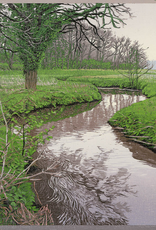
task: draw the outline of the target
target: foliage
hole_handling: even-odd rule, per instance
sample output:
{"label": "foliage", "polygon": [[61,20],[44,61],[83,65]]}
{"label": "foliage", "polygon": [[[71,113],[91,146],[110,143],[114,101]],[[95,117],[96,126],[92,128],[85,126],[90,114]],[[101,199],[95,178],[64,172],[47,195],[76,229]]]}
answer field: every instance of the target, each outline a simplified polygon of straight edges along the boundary
{"label": "foliage", "polygon": [[135,88],[139,88],[139,82],[138,82],[140,77],[147,73],[151,70],[153,66],[149,67],[149,65],[147,61],[146,60],[145,55],[142,49],[141,52],[140,52],[138,48],[134,47],[132,47],[129,52],[129,54],[127,58],[126,56],[125,65],[125,73],[121,72],[118,70],[120,74],[121,74],[125,77],[129,79],[130,84],[132,88],[137,87]]}
{"label": "foliage", "polygon": [[60,68],[61,69],[113,69],[112,64],[113,63],[109,62],[98,61],[94,59],[83,59],[82,61],[78,60],[71,60],[70,58],[69,63],[68,65],[67,59],[64,58],[64,64],[62,67],[62,59],[58,60],[57,62],[57,66],[49,66],[50,69]]}
{"label": "foliage", "polygon": [[[16,210],[20,208],[21,202],[24,206],[24,207],[31,211],[37,212],[38,210],[34,205],[35,199],[35,195],[32,189],[32,184],[27,180],[33,180],[33,176],[28,176],[27,174],[32,164],[43,157],[42,155],[33,161],[32,156],[36,150],[38,143],[44,143],[43,135],[47,134],[47,130],[33,137],[30,136],[29,133],[37,124],[31,123],[33,120],[32,118],[30,123],[25,117],[23,117],[24,120],[22,124],[19,124],[14,117],[10,117],[10,120],[7,119],[1,105],[1,111],[0,140],[0,186],[1,184],[0,201],[1,211],[2,215],[0,219],[0,223],[3,224],[5,220],[6,209],[8,214],[9,215],[11,209],[12,216]],[[38,126],[42,126],[42,122],[38,122]],[[11,224],[12,222],[10,219],[9,221]],[[50,139],[51,137],[46,136]],[[28,162],[32,161],[32,163]]]}
{"label": "foliage", "polygon": [[67,58],[64,58],[63,61],[64,64],[62,66],[62,58],[57,60],[57,64],[53,65],[52,64],[46,67],[48,69],[58,69],[56,68],[65,69],[106,69],[104,70],[109,69],[113,69],[113,64],[110,62],[106,62],[100,61],[93,59],[83,59],[82,61],[78,60],[74,60],[70,59],[69,62],[69,64]]}
{"label": "foliage", "polygon": [[85,59],[81,61],[75,61],[75,63],[73,67],[73,68],[82,69],[111,69],[112,65],[112,63],[110,62],[106,62],[100,61],[93,59],[88,59],[90,60]]}
{"label": "foliage", "polygon": [[[45,158],[41,153],[34,161],[32,158],[33,153],[35,152],[37,147],[39,143],[44,143],[46,139],[42,139],[45,134],[47,140],[52,137],[48,135],[48,131],[52,129],[53,127],[32,137],[29,132],[36,127],[40,127],[43,123],[43,121],[34,122],[35,120],[35,116],[30,116],[28,119],[24,114],[18,118],[20,118],[20,122],[13,116],[9,113],[7,109],[4,111],[1,103],[0,117],[0,184],[1,188],[0,193],[0,209],[1,215],[0,220],[0,224],[14,224],[19,222],[19,215],[24,209],[30,213],[31,211],[35,216],[41,214],[41,210],[42,209],[38,210],[35,205],[35,195],[32,189],[32,184],[27,181],[35,180],[36,175],[32,175],[27,174],[30,168],[34,163],[40,159]],[[24,219],[23,222],[20,218],[20,223],[24,224]],[[28,221],[33,221],[29,214],[30,220]],[[45,172],[41,172],[37,174],[39,175]],[[53,224],[52,220],[49,222]],[[48,223],[45,220],[44,223]],[[19,115],[17,110],[17,115]],[[47,212],[49,210],[46,208]]]}
{"label": "foliage", "polygon": [[156,96],[156,82],[150,83],[152,82],[142,81],[140,83],[140,89],[142,89],[142,93],[146,95],[148,97],[152,97]]}
{"label": "foliage", "polygon": [[[97,48],[95,44],[90,41],[86,32],[88,29],[81,23],[82,21],[88,23],[90,27],[89,29],[94,28],[94,33],[99,37],[96,26],[91,23],[90,20],[97,20],[98,17],[102,18],[103,22],[103,27],[110,23],[117,29],[120,23],[124,23],[124,21],[121,17],[121,12],[127,14],[131,15],[130,9],[124,6],[124,4],[115,4],[115,5],[106,3],[84,4],[68,4],[56,3],[52,4],[42,3],[38,4],[34,3],[23,3],[25,4],[17,3],[15,4],[10,3],[6,4],[1,4],[0,17],[1,15],[1,27],[0,32],[5,41],[9,40],[9,48],[6,42],[2,43],[0,48],[13,53],[18,53],[20,59],[23,65],[23,71],[25,75],[26,82],[25,87],[28,88],[36,89],[36,72],[38,69],[45,54],[45,51],[50,41],[55,41],[59,33],[65,33],[79,27],[80,31],[77,35],[77,40],[82,37],[82,33],[90,44]],[[14,48],[10,48],[10,43],[12,43]],[[110,20],[105,21],[105,17]],[[33,76],[31,75],[33,72]]]}
{"label": "foliage", "polygon": [[[57,81],[57,84],[46,86],[38,86],[38,90],[34,92],[30,90],[20,89],[13,91],[8,94],[3,92],[3,97],[1,97],[3,105],[0,116],[0,168],[1,176],[0,181],[2,189],[0,195],[1,214],[0,223],[3,224],[10,224],[27,223],[32,223],[32,219],[23,219],[21,208],[26,214],[31,212],[31,216],[37,216],[41,215],[41,208],[39,211],[34,205],[35,199],[35,195],[32,189],[32,185],[28,181],[35,180],[35,175],[31,175],[27,174],[31,166],[38,160],[45,157],[41,154],[38,158],[33,161],[32,156],[36,151],[38,144],[43,144],[47,140],[52,138],[48,133],[51,128],[32,137],[30,133],[34,128],[42,126],[45,123],[54,120],[62,119],[69,116],[74,116],[77,112],[82,112],[80,104],[75,104],[72,114],[70,109],[64,105],[81,102],[96,100],[95,104],[97,104],[101,97],[96,87],[90,84],[68,83]],[[52,106],[50,105],[54,105],[46,112],[38,110],[40,108]],[[96,105],[89,105],[86,108],[87,110]],[[62,105],[61,107],[56,107],[57,104]],[[38,175],[45,172],[38,172]],[[35,114],[29,112],[33,110]],[[51,220],[50,224],[53,224],[52,219]],[[46,223],[46,218],[43,222]],[[35,107],[36,113],[34,110]]]}
{"label": "foliage", "polygon": [[89,102],[95,100],[100,100],[101,96],[96,87],[91,84],[88,83],[84,84],[80,83],[66,82],[58,81],[57,84],[53,85],[45,86],[38,86],[36,91],[34,92],[30,90],[18,90],[8,95],[4,96],[2,101],[4,105],[4,111],[8,111],[9,112],[7,116],[24,113],[28,113],[33,110],[45,107],[51,106],[55,107],[57,105],[66,105],[76,103]]}
{"label": "foliage", "polygon": [[156,97],[152,97],[152,98],[133,104],[130,106],[126,108],[124,108],[117,112],[109,121],[110,124],[114,126],[119,126],[124,128],[124,132],[129,136],[135,138],[138,142],[143,143],[154,149],[156,148],[156,111]]}
{"label": "foliage", "polygon": [[93,78],[89,77],[71,77],[67,79],[67,81],[78,82],[86,82],[84,83],[88,82],[91,83],[97,87],[115,87],[126,88],[130,88],[131,85],[130,85],[129,81],[124,79],[125,78],[107,78],[91,77]]}
{"label": "foliage", "polygon": [[[19,208],[14,212],[13,211],[12,207],[10,205],[10,209],[6,208],[5,211],[5,216],[7,216],[7,221],[12,221],[8,217],[11,217],[14,222],[10,224],[25,225],[52,225],[54,224],[51,211],[49,210],[48,205],[46,205],[40,208],[40,210],[36,213],[32,211],[31,212],[21,203]],[[3,224],[7,224],[7,223],[4,219]],[[12,211],[13,213],[11,213]]]}
{"label": "foliage", "polygon": [[[20,89],[16,90],[12,88],[12,91],[5,89],[0,91],[0,96],[3,103],[3,110],[0,115],[0,171],[2,171],[5,153],[7,153],[5,161],[4,174],[0,179],[1,186],[5,191],[1,190],[0,199],[1,211],[0,223],[5,224],[6,218],[10,224],[21,223],[20,220],[29,222],[31,220],[25,219],[21,216],[21,204],[25,213],[32,213],[33,216],[43,216],[34,205],[34,194],[32,190],[30,182],[33,178],[28,173],[30,166],[36,162],[29,163],[32,161],[32,155],[36,150],[38,144],[46,142],[43,136],[47,138],[47,140],[53,138],[48,135],[48,129],[32,137],[30,134],[31,130],[42,125],[47,122],[62,119],[90,109],[97,104],[101,98],[97,88],[93,85],[104,87],[117,87],[126,88],[130,87],[128,81],[124,78],[118,77],[117,72],[110,70],[55,70],[51,72],[40,70],[39,75],[40,79],[39,82],[48,82],[48,86],[38,85],[36,93],[30,90]],[[153,74],[153,79],[145,79],[141,80],[139,86],[143,93],[152,98],[135,104],[116,113],[110,121],[110,125],[122,126],[127,135],[134,136],[138,140],[144,142],[150,146],[155,147],[156,142],[155,111],[156,107],[155,78]],[[15,79],[19,77],[20,71],[8,71],[8,80],[13,77],[13,72]],[[68,81],[59,81],[51,77],[52,75],[57,78],[64,77]],[[89,103],[82,109],[79,103],[87,101]],[[8,123],[5,123],[3,114],[4,114]],[[11,214],[13,214],[16,221],[13,221]],[[78,76],[70,79],[69,76]],[[45,106],[50,108],[42,110]],[[94,77],[97,73],[100,77]],[[85,72],[86,77],[82,77]],[[89,102],[95,100],[93,104]],[[78,80],[82,82],[73,82]],[[74,104],[72,108],[69,105]],[[112,72],[114,75],[111,79]]]}

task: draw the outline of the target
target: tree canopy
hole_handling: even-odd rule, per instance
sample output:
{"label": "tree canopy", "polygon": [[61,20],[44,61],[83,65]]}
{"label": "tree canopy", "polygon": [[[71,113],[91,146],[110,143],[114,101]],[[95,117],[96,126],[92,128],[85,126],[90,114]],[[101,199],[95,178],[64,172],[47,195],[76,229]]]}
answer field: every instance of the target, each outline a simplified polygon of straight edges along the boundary
{"label": "tree canopy", "polygon": [[[25,87],[28,88],[36,89],[37,79],[37,70],[44,55],[44,53],[48,45],[51,41],[56,39],[59,33],[66,33],[76,28],[76,50],[78,47],[78,41],[82,38],[82,34],[90,44],[97,48],[96,42],[92,42],[87,32],[88,30],[92,29],[97,36],[101,39],[100,34],[99,35],[95,21],[98,25],[100,17],[102,20],[102,27],[103,29],[112,24],[115,28],[119,28],[121,24],[125,24],[123,17],[123,13],[131,16],[131,10],[123,4],[119,4],[97,3],[93,4],[89,3],[85,4],[83,3],[79,4],[47,3],[18,3],[14,4],[11,3],[7,4],[1,4],[0,15],[0,31],[2,39],[0,46],[1,49],[9,50],[14,53],[18,53],[23,65],[23,71],[25,75]],[[7,41],[13,43],[13,49],[7,46]]]}

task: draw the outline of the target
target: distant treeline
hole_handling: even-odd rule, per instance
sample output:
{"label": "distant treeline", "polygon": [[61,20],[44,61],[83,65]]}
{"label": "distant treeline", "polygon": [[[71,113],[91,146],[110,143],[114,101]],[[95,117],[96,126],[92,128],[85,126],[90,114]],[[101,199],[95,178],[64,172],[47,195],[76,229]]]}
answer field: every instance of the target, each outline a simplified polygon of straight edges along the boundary
{"label": "distant treeline", "polygon": [[[66,62],[62,63],[64,64],[62,65],[61,61],[56,64],[58,65],[52,65],[46,66],[41,63],[41,67],[39,68],[46,69],[106,69],[104,70],[113,69],[120,69],[124,70],[128,69],[128,66],[124,64],[119,64],[117,68],[116,66],[115,68],[114,63],[110,62],[104,62],[98,61],[94,59],[88,59],[90,60],[85,59],[81,62],[79,61],[75,62],[71,61],[69,66],[68,64],[67,66]],[[0,63],[0,70],[21,70],[23,69],[22,64],[18,63],[19,62],[14,62],[10,69],[8,63]]]}
{"label": "distant treeline", "polygon": [[128,65],[126,65],[123,63],[121,63],[117,66],[115,66],[113,62],[110,61],[106,62],[100,61],[93,59],[83,59],[82,61],[78,60],[77,61],[73,60],[69,60],[69,63],[68,63],[64,60],[63,64],[62,61],[62,59],[58,59],[56,64],[52,66],[50,65],[48,66],[43,64],[45,63],[43,62],[42,61],[41,68],[45,69],[44,68],[53,69],[57,68],[66,69],[106,69],[128,69]]}
{"label": "distant treeline", "polygon": [[[51,44],[49,44],[45,52],[42,60],[39,66],[44,69],[53,69],[57,68],[66,69],[128,69],[128,62],[127,60],[131,58],[132,50],[137,50],[139,57],[137,61],[141,66],[143,62],[147,62],[147,58],[144,49],[139,45],[137,41],[133,42],[128,38],[122,37],[120,38],[113,35],[111,30],[104,31],[98,28],[98,32],[101,37],[97,36],[89,29],[89,34],[92,45],[86,40],[85,36],[81,35],[81,39],[76,39],[76,32],[74,30],[64,34],[59,34]],[[1,48],[0,53],[0,63],[7,63],[7,65],[1,64],[0,69],[5,68],[14,69],[21,68],[20,64],[20,60],[17,54],[10,51],[3,51]],[[7,44],[9,46],[9,40]]]}

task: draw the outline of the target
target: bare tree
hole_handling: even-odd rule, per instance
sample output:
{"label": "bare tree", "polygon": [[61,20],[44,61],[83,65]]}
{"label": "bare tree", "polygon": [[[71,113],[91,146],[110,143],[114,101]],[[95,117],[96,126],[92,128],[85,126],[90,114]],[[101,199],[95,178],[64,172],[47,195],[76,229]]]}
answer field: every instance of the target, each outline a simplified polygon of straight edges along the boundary
{"label": "bare tree", "polygon": [[128,50],[127,48],[127,53],[124,54],[122,51],[120,54],[120,58],[125,66],[125,70],[126,71],[122,72],[118,70],[121,75],[129,79],[130,85],[133,88],[138,88],[139,86],[139,81],[138,83],[139,78],[145,74],[154,67],[149,65],[145,51],[138,43],[139,42],[134,42],[131,46],[130,44]]}

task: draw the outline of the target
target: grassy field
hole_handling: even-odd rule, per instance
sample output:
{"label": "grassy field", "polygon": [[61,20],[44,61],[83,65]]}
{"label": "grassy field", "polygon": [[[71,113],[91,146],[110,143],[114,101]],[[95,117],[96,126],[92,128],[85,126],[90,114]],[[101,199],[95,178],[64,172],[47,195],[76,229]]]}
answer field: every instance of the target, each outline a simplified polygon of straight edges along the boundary
{"label": "grassy field", "polygon": [[[37,90],[34,92],[30,90],[29,91],[24,88],[24,78],[21,70],[0,70],[0,100],[2,101],[3,113],[0,109],[0,153],[2,157],[7,152],[3,151],[8,148],[5,169],[5,180],[4,187],[6,192],[0,194],[0,212],[4,214],[0,216],[0,224],[5,224],[6,214],[9,218],[7,224],[15,224],[11,217],[3,211],[9,206],[5,202],[7,197],[8,203],[10,204],[15,217],[20,207],[17,205],[22,201],[25,206],[34,215],[40,215],[39,211],[33,204],[34,200],[34,194],[31,188],[31,183],[26,183],[16,186],[13,179],[24,169],[30,160],[32,155],[36,150],[38,143],[44,143],[43,135],[48,135],[48,130],[42,133],[38,136],[30,137],[29,132],[35,128],[42,126],[45,122],[62,119],[90,109],[98,103],[101,99],[101,95],[96,87],[111,87],[130,88],[129,80],[118,74],[117,70],[84,70],[38,70],[38,77]],[[139,88],[148,98],[147,100],[134,104],[117,112],[108,122],[113,126],[123,127],[123,131],[127,136],[151,149],[156,152],[156,71],[150,71],[150,73],[143,76],[139,81]],[[7,120],[10,128],[8,132],[5,124],[3,114]],[[12,133],[12,127],[16,128],[19,135]],[[18,124],[16,119],[17,114],[23,123]],[[87,106],[82,109],[80,105],[87,101]],[[0,166],[2,170],[3,159],[1,156]],[[94,104],[90,104],[93,100]],[[8,135],[8,141],[6,137]],[[46,107],[46,109],[41,109]]]}
{"label": "grassy field", "polygon": [[[65,105],[77,103],[88,102],[95,100],[100,100],[100,96],[96,88],[97,87],[111,87],[130,88],[130,85],[128,79],[120,75],[117,70],[110,70],[82,69],[78,70],[76,69],[70,70],[66,69],[42,70],[40,69],[38,72],[38,77],[37,90],[34,94],[33,92],[29,93],[29,98],[27,92],[24,88],[24,78],[21,70],[0,70],[0,94],[2,101],[8,104],[8,108],[12,114],[17,112],[30,112],[31,110],[45,107],[52,105],[54,106],[59,105]],[[143,91],[141,92],[149,98],[153,98],[153,104],[156,96],[156,70],[152,70],[147,74],[142,76],[139,81],[139,89]],[[144,110],[150,111],[149,115],[147,115],[150,125],[151,121],[150,118],[150,114],[156,114],[155,107],[154,106],[152,112],[150,106],[151,105],[144,101],[145,107],[139,115],[140,119],[145,116]],[[110,122],[113,125],[123,126],[122,122],[118,123],[113,122],[114,116],[121,116],[121,113],[118,113],[118,115],[114,115]],[[132,116],[138,112],[137,107],[131,115]],[[134,108],[130,106],[131,107],[126,108],[125,112]],[[156,144],[154,139],[152,137],[152,143]],[[136,108],[139,104],[135,104]],[[27,100],[27,103],[24,102]]]}
{"label": "grassy field", "polygon": [[[29,113],[31,111],[35,109],[42,108],[45,106],[47,107],[51,105],[55,106],[58,105],[67,105],[77,103],[88,102],[101,99],[100,95],[96,87],[111,87],[130,88],[130,85],[128,79],[119,75],[118,70],[98,70],[94,69],[90,70],[83,69],[77,70],[76,69],[70,70],[54,69],[56,70],[41,70],[41,68],[38,72],[38,77],[37,90],[35,93],[30,91],[29,94],[24,88],[24,78],[21,70],[0,70],[0,96],[3,103],[5,103],[5,109],[10,111],[11,115],[18,112],[25,112]],[[141,92],[149,98],[153,98],[153,103],[156,96],[156,71],[152,70],[149,73],[141,77],[139,81],[139,89],[143,91]],[[150,105],[145,102],[144,101],[146,110],[151,111],[150,113],[156,114],[155,107],[151,110]],[[113,121],[115,114],[110,121],[112,125],[117,125],[111,121]],[[139,112],[139,117],[144,116],[144,109],[141,114]],[[130,106],[127,110],[134,108]],[[133,111],[133,115],[137,112]],[[150,114],[149,116],[149,124],[150,122]],[[153,138],[154,143],[156,144]],[[134,106],[138,106],[137,104]]]}
{"label": "grassy field", "polygon": [[[84,69],[77,69],[79,70],[73,69],[63,69],[45,70],[39,69],[38,72],[38,85],[43,85],[52,84],[55,80],[56,79],[61,80],[65,80],[69,78],[77,78],[84,77],[89,79],[92,78],[102,78],[100,79],[107,78],[121,78],[126,79],[116,70],[100,70],[88,69],[90,70]],[[3,87],[7,88],[11,87],[12,88],[16,87],[16,88],[20,87],[24,87],[24,79],[23,72],[20,70],[0,70],[0,86]],[[152,70],[147,74],[140,78],[143,79],[154,81],[156,81],[156,71]]]}
{"label": "grassy field", "polygon": [[[112,78],[116,77],[115,78],[120,76],[118,72],[114,70],[80,70],[70,70],[66,69],[62,70],[63,69],[45,70],[40,70],[42,69],[38,70],[38,85],[48,84],[52,84],[55,78],[56,79],[61,80],[65,80],[70,77],[80,77],[84,76],[89,77],[93,77],[97,76],[101,78],[106,78],[109,76]],[[12,71],[6,70],[0,70],[0,86],[10,88],[8,87],[14,88],[14,87],[18,88],[20,85],[20,87],[24,87],[24,79],[23,72],[19,70],[10,70]]]}
{"label": "grassy field", "polygon": [[152,97],[148,99],[131,105],[131,106],[124,108],[117,112],[109,121],[109,123],[113,126],[122,127],[125,135],[133,140],[142,144],[156,152],[156,97]]}

